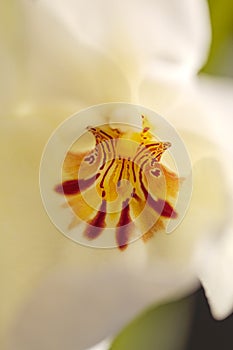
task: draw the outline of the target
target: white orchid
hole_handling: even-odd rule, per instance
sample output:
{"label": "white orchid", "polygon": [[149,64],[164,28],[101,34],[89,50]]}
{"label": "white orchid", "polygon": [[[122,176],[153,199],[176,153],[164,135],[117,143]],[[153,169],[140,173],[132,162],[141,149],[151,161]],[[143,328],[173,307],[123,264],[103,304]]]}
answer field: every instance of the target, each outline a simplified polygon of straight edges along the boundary
{"label": "white orchid", "polygon": [[[90,347],[115,334],[143,309],[153,303],[186,295],[197,288],[200,280],[204,287],[214,316],[220,320],[231,313],[233,305],[233,285],[231,276],[233,271],[233,225],[231,215],[233,192],[230,166],[232,161],[231,138],[232,83],[207,77],[197,78],[197,73],[207,58],[210,39],[210,28],[206,3],[200,0],[146,1],[106,1],[19,0],[3,2],[1,14],[2,37],[1,46],[1,80],[3,84],[1,95],[1,158],[3,166],[1,175],[2,191],[2,226],[1,279],[1,336],[7,350],[83,349]],[[44,145],[55,127],[70,115],[85,107],[113,101],[120,101],[141,104],[156,111],[172,123],[182,137],[191,156],[193,171],[193,193],[190,207],[183,221],[172,235],[156,234],[145,244],[140,240],[130,245],[126,251],[93,249],[76,244],[61,235],[50,222],[42,206],[38,184],[39,163]]]}

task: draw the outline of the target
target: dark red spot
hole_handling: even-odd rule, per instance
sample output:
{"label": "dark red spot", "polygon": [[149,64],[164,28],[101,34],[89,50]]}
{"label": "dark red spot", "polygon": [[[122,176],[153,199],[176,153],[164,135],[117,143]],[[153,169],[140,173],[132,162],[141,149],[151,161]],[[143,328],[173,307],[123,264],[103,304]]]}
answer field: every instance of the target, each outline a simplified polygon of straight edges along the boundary
{"label": "dark red spot", "polygon": [[143,130],[143,133],[146,133],[150,128],[149,127],[145,127]]}
{"label": "dark red spot", "polygon": [[101,234],[104,229],[106,225],[105,221],[106,215],[106,202],[107,201],[103,200],[99,210],[93,219],[88,222],[88,224],[89,224],[84,232],[84,236],[90,240],[92,240],[96,238]]}
{"label": "dark red spot", "polygon": [[130,216],[130,213],[129,200],[125,200],[122,205],[123,209],[122,209],[120,218],[117,225],[116,232],[116,241],[120,250],[124,250],[127,248],[129,240],[130,234],[130,230],[132,229],[128,224],[133,221],[132,220]]}

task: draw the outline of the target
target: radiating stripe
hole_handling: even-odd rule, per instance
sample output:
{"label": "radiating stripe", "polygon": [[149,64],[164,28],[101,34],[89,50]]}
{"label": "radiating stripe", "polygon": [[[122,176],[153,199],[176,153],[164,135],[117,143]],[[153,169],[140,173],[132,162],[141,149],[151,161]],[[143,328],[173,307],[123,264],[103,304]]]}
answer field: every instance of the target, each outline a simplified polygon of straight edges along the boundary
{"label": "radiating stripe", "polygon": [[132,220],[130,216],[130,210],[129,201],[127,198],[127,200],[123,202],[122,207],[123,207],[121,213],[120,218],[117,224],[116,231],[116,241],[118,245],[119,249],[123,250],[127,248],[129,241],[130,236],[130,232],[132,228],[129,224],[133,221]]}
{"label": "radiating stripe", "polygon": [[64,193],[66,195],[75,195],[80,193],[80,192],[85,190],[95,183],[95,182],[100,175],[100,173],[93,175],[91,178],[87,179],[77,179],[64,181],[63,183],[56,186],[55,189],[56,192],[62,194],[60,193]]}
{"label": "radiating stripe", "polygon": [[104,200],[103,199],[99,210],[93,219],[88,222],[88,226],[86,228],[84,232],[84,236],[88,238],[90,240],[97,238],[102,232],[106,226],[106,222],[105,221],[107,212],[106,201]]}

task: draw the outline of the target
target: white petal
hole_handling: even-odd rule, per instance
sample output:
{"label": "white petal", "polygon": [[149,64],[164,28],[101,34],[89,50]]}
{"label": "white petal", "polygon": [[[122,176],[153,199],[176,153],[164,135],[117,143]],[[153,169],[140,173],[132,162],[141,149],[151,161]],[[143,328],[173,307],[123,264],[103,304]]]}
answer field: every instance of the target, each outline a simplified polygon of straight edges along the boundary
{"label": "white petal", "polygon": [[223,176],[219,162],[212,158],[203,158],[195,163],[193,167],[193,191],[190,205],[186,214],[179,226],[175,230],[169,234],[161,233],[155,233],[153,238],[149,240],[146,246],[148,253],[148,263],[147,274],[153,276],[153,269],[156,264],[156,260],[160,259],[169,264],[175,266],[188,274],[196,275],[195,258],[195,253],[197,248],[203,240],[205,241],[218,233],[227,217],[226,211],[227,209],[227,198],[225,184],[222,180]]}
{"label": "white petal", "polygon": [[[16,319],[8,337],[8,345],[7,350],[46,350],[55,349],[59,350],[70,349],[85,349],[101,341],[107,337],[116,335],[124,326],[146,307],[153,303],[158,302],[169,288],[169,283],[161,280],[154,281],[144,280],[143,275],[129,273],[121,268],[112,265],[101,269],[97,268],[93,272],[76,267],[72,269],[58,269],[44,280],[24,306]],[[170,284],[175,283],[177,291],[177,298],[181,289],[189,290],[190,284],[181,279],[177,280],[170,274]],[[160,270],[158,274],[162,274]]]}
{"label": "white petal", "polygon": [[[117,249],[107,249],[103,250],[86,248],[74,243],[60,234],[50,222],[42,206],[39,190],[38,179],[39,162],[44,145],[59,119],[63,117],[63,111],[32,110],[29,114],[1,120],[1,158],[2,164],[1,181],[2,185],[1,225],[3,234],[1,239],[0,270],[2,285],[0,292],[0,298],[3,302],[0,315],[1,331],[4,335],[11,324],[17,319],[21,319],[21,325],[17,325],[19,340],[13,331],[11,336],[13,344],[16,348],[25,350],[22,334],[27,338],[31,335],[33,343],[39,331],[47,333],[49,328],[54,331],[58,338],[54,337],[51,341],[58,341],[63,334],[60,327],[64,326],[62,310],[69,308],[70,313],[65,315],[67,319],[67,328],[72,323],[71,328],[66,332],[80,332],[84,339],[79,337],[77,341],[83,341],[83,347],[91,346],[110,334],[118,330],[141,310],[150,303],[159,301],[177,294],[182,295],[195,287],[196,280],[187,267],[185,271],[170,263],[155,261],[153,277],[144,274],[146,266],[145,245],[141,240],[129,246],[126,252],[121,252]],[[31,309],[32,314],[22,312],[22,319],[18,313],[22,306],[28,303],[28,297],[32,293],[32,300],[26,308]],[[90,344],[84,342],[88,338],[85,332],[89,331],[90,319],[96,332],[90,340]],[[93,290],[94,298],[91,306],[86,290]],[[49,278],[48,274],[57,266],[58,276]],[[38,289],[39,280],[46,280],[43,287]],[[73,326],[72,317],[78,317],[76,327]],[[46,324],[44,321],[47,314],[49,322],[49,327],[45,329]],[[67,284],[68,300],[62,286]],[[40,336],[41,340],[47,342],[47,337]],[[119,307],[122,306],[122,312],[118,314]],[[69,273],[72,268],[76,269],[74,273]],[[74,307],[80,308],[77,314]],[[106,314],[102,314],[105,305]],[[31,333],[27,331],[27,327],[31,328]],[[39,311],[41,318],[36,318]],[[66,337],[63,341],[71,341]],[[118,286],[123,286],[120,292]],[[64,309],[57,307],[61,304]],[[63,269],[67,269],[63,274]]]}
{"label": "white petal", "polygon": [[[219,153],[224,161],[224,152],[231,152],[231,147],[232,137],[231,132],[233,125],[232,111],[233,109],[233,83],[232,79],[228,79],[204,76],[199,76],[181,85],[174,82],[170,82],[162,84],[153,79],[145,85],[141,84],[140,99],[140,103],[147,105],[151,109],[155,110],[169,120],[182,136],[182,132],[196,134],[197,138],[197,147],[198,145],[198,138],[209,140],[213,144],[212,149],[203,145],[203,152],[196,150],[196,157],[201,156]],[[189,137],[184,140],[189,144]],[[191,157],[195,156],[194,152]]]}
{"label": "white petal", "polygon": [[[119,67],[104,53],[72,36],[66,29],[39,1],[21,1],[25,5],[15,9],[3,12],[7,17],[7,21],[3,21],[3,33],[8,32],[7,23],[14,23],[13,34],[4,36],[1,49],[5,57],[3,69],[2,82],[5,86],[4,90],[3,101],[8,98],[9,102],[7,104],[14,112],[27,103],[46,106],[67,104],[72,105],[72,114],[80,108],[104,102],[129,100],[130,93],[128,84]],[[23,45],[17,48],[23,40]]]}
{"label": "white petal", "polygon": [[195,98],[200,107],[203,111],[204,117],[208,122],[208,129],[205,131],[207,135],[210,134],[210,137],[214,138],[216,143],[224,147],[227,152],[232,152],[232,147],[230,146],[232,143],[232,138],[233,118],[232,114],[233,108],[233,79],[211,77],[211,76],[204,75],[196,79],[194,88]]}
{"label": "white petal", "polygon": [[86,350],[109,350],[111,344],[111,340],[109,339],[105,339],[107,340],[104,340],[99,343],[93,347],[92,347]]}
{"label": "white petal", "polygon": [[145,70],[149,73],[152,67],[158,76],[169,78],[172,74],[180,77],[195,73],[203,64],[206,58],[210,37],[209,20],[206,2],[201,0],[156,0],[152,1],[132,0],[126,2],[122,0],[118,1],[109,0],[87,1],[80,1],[70,0],[65,2],[61,0],[43,0],[39,2],[44,4],[70,29],[70,33],[75,36],[109,51],[128,76],[135,71],[135,64],[138,63],[141,69]]}
{"label": "white petal", "polygon": [[223,319],[233,312],[233,255],[233,225],[226,231],[222,232],[222,236],[205,242],[200,248],[197,254],[197,270],[200,280],[204,287],[211,309],[213,316],[217,319]]}
{"label": "white petal", "polygon": [[[197,272],[204,287],[214,316],[219,319],[224,318],[232,312],[233,298],[233,288],[231,275],[233,275],[233,253],[232,244],[233,224],[231,219],[233,207],[233,185],[232,176],[233,172],[232,131],[233,120],[232,116],[233,104],[232,93],[233,95],[233,83],[231,79],[216,78],[204,76],[197,79],[193,85],[189,87],[181,100],[179,105],[169,113],[174,125],[181,129],[193,131],[200,135],[196,140],[196,152],[187,137],[186,144],[194,161],[203,156],[211,156],[219,160],[219,169],[221,169],[222,174],[217,182],[212,187],[213,194],[220,190],[225,197],[224,201],[220,206],[225,212],[225,220],[223,220],[221,226],[213,230],[213,236],[200,242],[198,249],[197,258],[198,263]],[[210,168],[209,177],[205,171],[203,175],[208,183],[213,181]],[[202,143],[203,137],[211,140],[213,146]],[[209,218],[214,222],[217,212],[219,215],[219,208],[214,215],[210,211]],[[212,167],[212,174],[216,175],[216,171]],[[220,187],[225,183],[225,189]],[[185,132],[181,132],[181,135],[185,136]]]}

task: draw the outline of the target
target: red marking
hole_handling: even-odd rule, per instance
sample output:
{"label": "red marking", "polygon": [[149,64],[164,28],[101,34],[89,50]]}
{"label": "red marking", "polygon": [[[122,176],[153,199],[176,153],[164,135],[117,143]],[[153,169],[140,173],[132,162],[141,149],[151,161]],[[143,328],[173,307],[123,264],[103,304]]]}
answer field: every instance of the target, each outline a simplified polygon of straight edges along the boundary
{"label": "red marking", "polygon": [[130,214],[129,200],[125,200],[122,205],[123,209],[122,209],[120,218],[117,225],[116,232],[116,239],[119,249],[123,251],[124,250],[127,248],[129,240],[130,234],[130,228],[128,224],[132,221]]}
{"label": "red marking", "polygon": [[163,153],[163,151],[161,151],[161,152],[157,154],[155,158],[156,158],[157,161],[160,161],[161,157]]}
{"label": "red marking", "polygon": [[141,143],[139,147],[139,152],[138,150],[135,156],[134,155],[133,161],[135,161],[138,156],[144,151],[146,150],[145,146],[143,144],[143,147]]}
{"label": "red marking", "polygon": [[139,175],[139,179],[141,187],[141,188],[143,192],[145,199],[147,199],[148,193],[148,192],[144,185],[142,177],[142,169],[140,169]]}
{"label": "red marking", "polygon": [[123,159],[121,167],[121,169],[118,179],[117,184],[119,187],[120,183],[120,182],[122,178],[124,168],[125,160],[126,159]]}
{"label": "red marking", "polygon": [[[173,208],[168,202],[161,199],[155,200],[153,198],[148,192],[144,185],[142,178],[142,171],[140,168],[139,178],[141,186],[144,196],[147,201],[148,205],[154,209],[159,214],[162,216],[170,218],[177,218],[178,214],[175,212]],[[134,192],[133,196],[136,200],[137,199]]]}
{"label": "red marking", "polygon": [[110,151],[109,141],[104,140],[103,142],[104,142],[108,150],[109,153]]}
{"label": "red marking", "polygon": [[106,137],[112,139],[112,136],[102,130],[100,130],[100,134],[101,133],[106,136],[108,136]]}
{"label": "red marking", "polygon": [[113,157],[115,160],[116,156],[116,152],[114,142],[115,139],[111,139],[110,141],[112,146],[113,152]]}
{"label": "red marking", "polygon": [[140,199],[140,198],[136,193],[136,191],[134,187],[132,194],[131,195],[133,199],[134,197],[134,199],[139,201]]}
{"label": "red marking", "polygon": [[162,216],[170,218],[177,218],[177,214],[174,210],[173,208],[168,202],[161,199],[158,199],[156,202],[148,192],[148,197],[147,201],[150,207],[151,207],[156,211]]}
{"label": "red marking", "polygon": [[106,154],[103,143],[101,141],[100,145],[102,149],[104,157],[103,160],[102,164],[100,168],[101,171],[104,167],[106,162]]}
{"label": "red marking", "polygon": [[84,235],[87,239],[92,240],[96,238],[101,234],[104,229],[106,225],[105,221],[106,215],[106,202],[107,201],[103,200],[99,210],[93,219],[88,222],[89,225],[87,227],[84,233]]}
{"label": "red marking", "polygon": [[113,159],[105,172],[102,179],[100,183],[100,187],[102,188],[105,186],[103,186],[105,178],[107,175],[110,169],[115,161],[115,159]]}
{"label": "red marking", "polygon": [[75,195],[80,193],[80,192],[85,190],[93,184],[99,176],[101,174],[98,174],[88,179],[83,179],[77,180],[79,179],[65,181],[61,184],[57,185],[54,190],[58,193],[60,194],[71,195]]}
{"label": "red marking", "polygon": [[136,178],[135,169],[135,163],[133,162],[131,162],[132,166],[132,170],[133,174],[134,182],[136,182]]}
{"label": "red marking", "polygon": [[[149,160],[148,158],[145,160],[144,160],[140,167],[142,168],[140,169],[143,169],[145,165]],[[148,157],[147,153],[145,156],[144,154],[144,156],[140,158],[140,160],[144,157]]]}
{"label": "red marking", "polygon": [[151,167],[153,167],[155,163],[157,163],[158,162],[156,158],[153,158],[151,162]]}
{"label": "red marking", "polygon": [[153,146],[157,146],[153,149],[155,149],[159,148],[157,147],[160,146],[160,143],[158,142],[154,143],[150,143],[144,146],[147,148],[149,148]]}
{"label": "red marking", "polygon": [[55,187],[55,191],[60,194],[71,195],[72,195],[76,194],[80,192],[78,181],[79,180],[68,180],[70,181],[66,181],[61,184],[60,184]]}
{"label": "red marking", "polygon": [[175,212],[172,206],[166,201],[159,200],[162,201],[164,205],[161,215],[165,217],[173,218],[177,218],[178,215],[177,212]]}
{"label": "red marking", "polygon": [[160,170],[159,169],[155,169],[157,170],[151,171],[151,174],[157,177],[161,176],[160,175]]}
{"label": "red marking", "polygon": [[93,163],[95,159],[94,155],[91,155],[87,157],[83,160],[90,162],[88,163],[91,164]]}
{"label": "red marking", "polygon": [[143,133],[145,133],[149,130],[151,129],[149,127],[145,127],[143,130]]}

